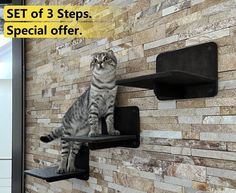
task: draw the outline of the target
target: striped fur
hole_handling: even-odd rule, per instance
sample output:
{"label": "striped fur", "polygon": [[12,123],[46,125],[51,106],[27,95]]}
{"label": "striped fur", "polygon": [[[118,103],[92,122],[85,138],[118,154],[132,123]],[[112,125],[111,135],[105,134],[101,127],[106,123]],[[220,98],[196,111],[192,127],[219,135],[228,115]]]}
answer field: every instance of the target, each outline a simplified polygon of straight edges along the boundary
{"label": "striped fur", "polygon": [[[40,140],[47,143],[57,138],[64,136],[64,137],[71,136],[80,136],[87,135],[91,137],[97,136],[102,133],[101,122],[101,118],[104,117],[107,125],[107,132],[111,135],[119,135],[119,131],[114,129],[114,123],[113,119],[114,105],[117,91],[116,80],[116,69],[117,61],[112,51],[97,53],[93,54],[93,58],[91,63],[92,73],[91,85],[74,103],[69,109],[66,113],[63,118],[62,126],[53,130],[50,134],[41,137]],[[68,142],[61,139],[61,161],[58,169],[58,173],[72,172],[75,171],[74,161],[76,155],[80,149],[81,143],[77,142]]]}

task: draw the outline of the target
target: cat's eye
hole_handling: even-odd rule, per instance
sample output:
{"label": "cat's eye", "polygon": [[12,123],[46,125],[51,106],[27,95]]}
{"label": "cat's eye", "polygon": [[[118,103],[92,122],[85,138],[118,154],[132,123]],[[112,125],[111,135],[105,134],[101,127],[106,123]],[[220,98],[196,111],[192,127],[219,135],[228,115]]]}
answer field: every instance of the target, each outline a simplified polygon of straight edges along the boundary
{"label": "cat's eye", "polygon": [[99,62],[98,61],[95,57],[94,62],[95,63]]}
{"label": "cat's eye", "polygon": [[103,60],[106,61],[108,60],[108,57],[105,56]]}

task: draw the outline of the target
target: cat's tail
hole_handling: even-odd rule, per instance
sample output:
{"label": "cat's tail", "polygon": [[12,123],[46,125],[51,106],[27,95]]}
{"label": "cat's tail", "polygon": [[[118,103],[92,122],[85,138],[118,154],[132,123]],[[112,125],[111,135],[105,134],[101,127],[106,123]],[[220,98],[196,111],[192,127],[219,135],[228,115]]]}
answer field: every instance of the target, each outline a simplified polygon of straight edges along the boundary
{"label": "cat's tail", "polygon": [[47,143],[52,141],[62,136],[63,132],[63,126],[56,128],[47,135],[41,136],[40,139],[42,142]]}

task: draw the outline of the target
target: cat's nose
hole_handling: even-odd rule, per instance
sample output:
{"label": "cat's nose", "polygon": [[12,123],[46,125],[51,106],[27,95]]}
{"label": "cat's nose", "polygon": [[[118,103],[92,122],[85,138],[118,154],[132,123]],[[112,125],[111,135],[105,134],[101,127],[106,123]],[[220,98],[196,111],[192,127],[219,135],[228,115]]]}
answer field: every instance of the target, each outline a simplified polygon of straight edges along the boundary
{"label": "cat's nose", "polygon": [[99,69],[100,68],[104,68],[105,66],[103,62],[98,62]]}
{"label": "cat's nose", "polygon": [[101,64],[99,61],[98,66],[99,69],[102,68],[102,62]]}

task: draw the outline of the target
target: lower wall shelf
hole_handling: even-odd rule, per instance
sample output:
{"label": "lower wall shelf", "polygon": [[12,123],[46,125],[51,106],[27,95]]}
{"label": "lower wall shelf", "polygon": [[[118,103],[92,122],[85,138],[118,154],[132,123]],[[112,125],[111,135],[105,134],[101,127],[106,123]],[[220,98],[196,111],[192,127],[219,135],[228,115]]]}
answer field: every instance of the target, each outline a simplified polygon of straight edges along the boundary
{"label": "lower wall shelf", "polygon": [[30,170],[26,170],[24,173],[47,181],[48,182],[53,182],[61,180],[64,180],[72,178],[77,178],[83,180],[88,180],[89,178],[89,151],[88,147],[83,145],[80,150],[76,157],[75,161],[75,165],[77,169],[75,172],[73,172],[62,174],[58,174],[57,171],[58,166],[43,168],[39,168]]}
{"label": "lower wall shelf", "polygon": [[47,181],[48,182],[53,182],[57,181],[62,180],[73,178],[77,178],[81,179],[88,180],[88,176],[86,170],[84,170],[78,169],[78,171],[71,173],[59,174],[56,172],[58,167],[56,165],[55,167],[51,167],[40,169],[38,169],[26,170],[25,173],[26,174],[42,179]]}
{"label": "lower wall shelf", "polygon": [[25,174],[33,176],[48,181],[46,182],[51,182],[73,178],[77,178],[83,180],[89,180],[89,149],[96,150],[94,149],[99,149],[115,147],[128,147],[135,148],[139,147],[140,143],[140,125],[139,108],[135,106],[131,106],[127,107],[116,107],[115,110],[114,123],[115,121],[115,129],[119,130],[121,135],[115,136],[106,135],[106,126],[103,120],[103,133],[105,134],[97,137],[89,137],[85,136],[75,137],[67,137],[62,139],[72,141],[79,141],[83,143],[82,147],[77,155],[75,160],[75,164],[77,171],[72,173],[58,174],[57,171],[57,167],[50,167],[39,169],[26,170]]}

